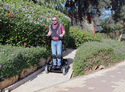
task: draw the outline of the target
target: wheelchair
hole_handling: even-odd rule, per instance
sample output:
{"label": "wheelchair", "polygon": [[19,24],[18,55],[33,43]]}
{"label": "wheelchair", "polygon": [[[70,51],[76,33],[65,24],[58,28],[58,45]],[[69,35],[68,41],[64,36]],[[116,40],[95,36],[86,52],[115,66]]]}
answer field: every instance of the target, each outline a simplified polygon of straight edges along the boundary
{"label": "wheelchair", "polygon": [[[53,70],[52,65],[53,67],[53,63],[52,59],[53,61],[53,56],[51,54],[51,58],[47,63],[46,61],[45,68],[45,72],[48,74],[50,72],[63,73],[63,76],[64,74],[65,76],[68,71],[68,60],[67,59],[63,59],[62,55],[61,58],[61,67],[59,68],[55,67]],[[62,52],[64,48],[64,40],[62,43]],[[48,40],[48,39],[52,39],[51,38],[47,36],[43,37]],[[57,57],[56,60],[57,62]]]}

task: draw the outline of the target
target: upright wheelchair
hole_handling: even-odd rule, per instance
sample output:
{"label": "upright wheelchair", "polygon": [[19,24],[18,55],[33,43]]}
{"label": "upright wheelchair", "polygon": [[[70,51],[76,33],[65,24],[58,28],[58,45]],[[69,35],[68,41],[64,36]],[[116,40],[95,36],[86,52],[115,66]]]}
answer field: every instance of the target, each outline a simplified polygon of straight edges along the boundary
{"label": "upright wheelchair", "polygon": [[[68,70],[68,60],[67,59],[63,59],[62,55],[61,58],[61,67],[59,68],[55,67],[54,69],[52,68],[53,64],[53,60],[52,62],[53,58],[53,56],[51,54],[51,58],[47,63],[46,61],[45,68],[45,72],[48,74],[50,72],[63,73],[63,75],[67,75],[66,74]],[[48,40],[48,39],[52,39],[51,38],[47,36],[43,37]],[[62,42],[62,51],[64,47],[64,42]],[[57,62],[57,58],[56,56],[56,60]]]}

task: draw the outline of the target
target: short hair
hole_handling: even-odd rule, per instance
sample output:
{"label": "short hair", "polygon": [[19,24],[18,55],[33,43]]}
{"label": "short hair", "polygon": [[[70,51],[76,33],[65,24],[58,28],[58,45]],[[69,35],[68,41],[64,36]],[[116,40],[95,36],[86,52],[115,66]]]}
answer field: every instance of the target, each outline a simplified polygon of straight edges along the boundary
{"label": "short hair", "polygon": [[55,16],[52,17],[53,19],[55,17],[57,20],[57,17]]}

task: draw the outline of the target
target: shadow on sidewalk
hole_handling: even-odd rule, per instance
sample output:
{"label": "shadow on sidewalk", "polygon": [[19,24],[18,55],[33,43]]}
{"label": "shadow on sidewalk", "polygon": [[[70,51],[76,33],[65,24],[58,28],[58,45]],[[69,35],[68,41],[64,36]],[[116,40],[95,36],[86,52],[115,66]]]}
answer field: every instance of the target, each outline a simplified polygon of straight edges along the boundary
{"label": "shadow on sidewalk", "polygon": [[72,53],[75,49],[73,49],[67,48],[66,50],[62,52],[63,56],[64,57]]}

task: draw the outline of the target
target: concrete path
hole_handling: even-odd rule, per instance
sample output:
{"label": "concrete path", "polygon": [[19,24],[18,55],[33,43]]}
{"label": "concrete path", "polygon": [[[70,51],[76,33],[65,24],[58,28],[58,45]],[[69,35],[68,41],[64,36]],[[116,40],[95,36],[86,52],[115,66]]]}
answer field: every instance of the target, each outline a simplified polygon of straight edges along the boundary
{"label": "concrete path", "polygon": [[63,52],[63,54],[64,58],[68,59],[69,63],[69,69],[67,74],[65,75],[64,75],[61,73],[52,73],[46,74],[45,71],[41,72],[37,75],[31,78],[23,84],[13,90],[10,91],[13,92],[32,92],[40,90],[44,88],[46,88],[54,85],[57,84],[68,81],[69,80],[72,73],[72,63],[76,53],[76,50],[71,49],[67,49],[67,50]]}
{"label": "concrete path", "polygon": [[101,70],[92,74],[80,76],[81,77],[74,78],[66,82],[58,84],[59,85],[55,85],[51,87],[45,88],[34,92],[125,92],[125,61],[122,62],[112,67],[107,69]]}

